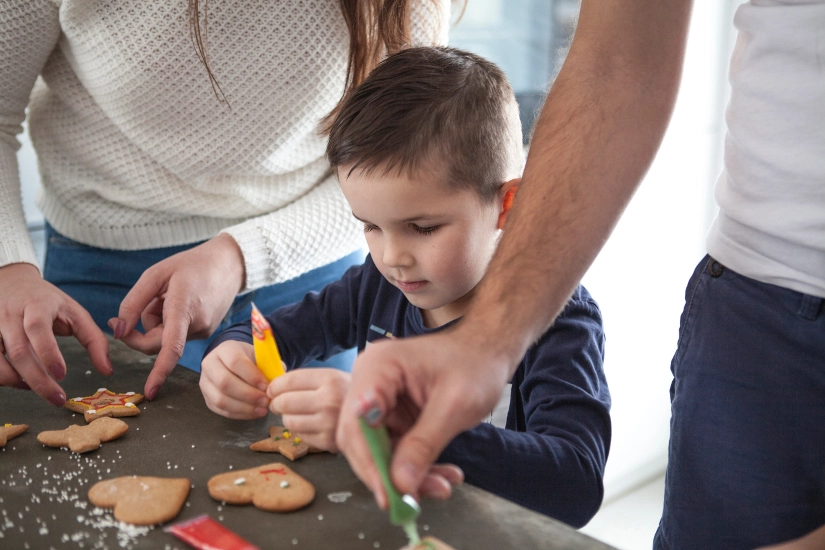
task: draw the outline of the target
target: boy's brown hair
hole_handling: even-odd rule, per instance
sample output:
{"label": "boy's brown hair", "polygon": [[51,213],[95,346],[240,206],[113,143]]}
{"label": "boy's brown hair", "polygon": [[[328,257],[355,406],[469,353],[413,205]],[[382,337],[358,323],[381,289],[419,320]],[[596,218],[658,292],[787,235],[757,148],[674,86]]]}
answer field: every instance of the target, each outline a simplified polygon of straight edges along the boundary
{"label": "boy's brown hair", "polygon": [[406,49],[385,59],[346,99],[331,129],[326,154],[334,169],[344,165],[369,171],[377,168],[415,173],[424,162],[441,162],[447,169],[450,183],[456,187],[476,189],[483,201],[494,200],[503,182],[520,175],[523,161],[521,130],[514,94],[503,72],[494,64],[475,54],[448,47],[421,47]]}

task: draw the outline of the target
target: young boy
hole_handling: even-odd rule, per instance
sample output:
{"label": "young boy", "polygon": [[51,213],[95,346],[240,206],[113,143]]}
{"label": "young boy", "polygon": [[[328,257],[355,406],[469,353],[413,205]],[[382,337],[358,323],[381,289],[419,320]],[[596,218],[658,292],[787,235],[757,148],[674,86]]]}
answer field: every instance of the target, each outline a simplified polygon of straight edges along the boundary
{"label": "young boy", "polygon": [[[335,427],[349,374],[331,369],[299,369],[306,361],[325,358],[356,345],[359,350],[377,340],[423,334],[450,326],[462,316],[492,256],[523,166],[520,121],[512,90],[499,68],[477,56],[450,48],[411,48],[388,58],[362,83],[345,103],[332,128],[327,153],[355,217],[363,222],[370,255],[363,265],[350,269],[339,281],[267,316],[289,373],[268,384],[254,364],[250,324],[230,328],[216,339],[202,363],[201,389],[211,410],[235,419],[265,416],[268,407],[283,416],[284,424],[312,444],[335,451]],[[460,466],[470,483],[575,526],[583,526],[598,510],[603,495],[602,476],[610,442],[609,393],[602,369],[604,338],[599,308],[584,288],[579,287],[556,322],[527,353],[512,380],[505,428],[485,423],[456,437],[439,460]]]}

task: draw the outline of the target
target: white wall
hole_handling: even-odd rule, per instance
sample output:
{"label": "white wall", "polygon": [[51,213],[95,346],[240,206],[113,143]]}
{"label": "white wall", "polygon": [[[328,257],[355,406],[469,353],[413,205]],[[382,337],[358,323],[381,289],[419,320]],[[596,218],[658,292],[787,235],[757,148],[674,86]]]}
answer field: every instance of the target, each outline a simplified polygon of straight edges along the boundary
{"label": "white wall", "polygon": [[670,127],[652,167],[616,229],[583,281],[602,307],[607,338],[605,369],[613,399],[613,442],[605,476],[606,501],[662,473],[666,465],[670,415],[669,388],[672,378],[669,367],[677,343],[679,320],[684,303],[684,288],[696,264],[705,254],[704,237],[714,215],[712,188],[720,170],[724,123],[722,114],[727,95],[727,61],[733,38],[732,12],[737,0],[696,0],[694,7],[681,88]]}

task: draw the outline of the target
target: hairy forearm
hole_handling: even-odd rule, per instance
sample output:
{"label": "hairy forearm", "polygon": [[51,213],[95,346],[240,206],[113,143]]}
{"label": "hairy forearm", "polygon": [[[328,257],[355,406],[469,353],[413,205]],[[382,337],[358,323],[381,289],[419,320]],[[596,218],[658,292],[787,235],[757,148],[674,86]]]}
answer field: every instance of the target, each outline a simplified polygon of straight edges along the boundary
{"label": "hairy forearm", "polygon": [[551,324],[602,247],[652,161],[666,129],[678,89],[691,1],[687,0],[620,2],[600,0],[583,2],[578,29],[566,61],[549,94],[536,127],[522,183],[496,255],[459,330],[478,335],[489,345],[493,334],[497,354],[514,366],[526,348]]}

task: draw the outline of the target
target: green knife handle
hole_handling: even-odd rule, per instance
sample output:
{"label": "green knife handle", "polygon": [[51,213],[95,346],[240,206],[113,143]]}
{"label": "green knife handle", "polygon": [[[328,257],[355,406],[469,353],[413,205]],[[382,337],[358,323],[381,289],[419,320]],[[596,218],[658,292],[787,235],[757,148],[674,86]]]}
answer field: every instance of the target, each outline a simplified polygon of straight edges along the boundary
{"label": "green knife handle", "polygon": [[391,454],[391,446],[389,436],[386,428],[383,424],[376,428],[371,426],[362,418],[358,418],[366,440],[390,500],[402,498],[400,494],[395,488],[391,481],[389,471],[389,466]]}

